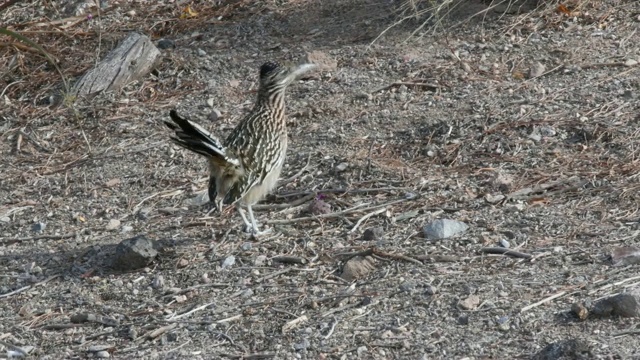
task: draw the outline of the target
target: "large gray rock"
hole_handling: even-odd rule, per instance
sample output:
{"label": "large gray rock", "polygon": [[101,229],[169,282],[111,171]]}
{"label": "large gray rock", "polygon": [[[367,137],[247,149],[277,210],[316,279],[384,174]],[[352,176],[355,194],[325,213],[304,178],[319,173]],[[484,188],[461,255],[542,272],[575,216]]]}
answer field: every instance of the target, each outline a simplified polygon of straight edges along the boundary
{"label": "large gray rock", "polygon": [[154,260],[158,253],[156,249],[160,248],[154,240],[147,239],[143,234],[135,237],[123,240],[117,247],[113,261],[113,266],[116,270],[120,270],[124,271],[142,268],[146,266]]}

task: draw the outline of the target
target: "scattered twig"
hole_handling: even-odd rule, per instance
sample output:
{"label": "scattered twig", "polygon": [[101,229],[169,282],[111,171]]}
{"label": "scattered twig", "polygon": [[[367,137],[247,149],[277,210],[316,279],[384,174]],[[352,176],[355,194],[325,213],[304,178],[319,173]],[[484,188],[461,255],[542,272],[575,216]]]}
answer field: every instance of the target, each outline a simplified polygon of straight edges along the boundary
{"label": "scattered twig", "polygon": [[45,152],[46,153],[51,153],[52,151],[46,147],[42,145],[35,139],[30,135],[24,131],[24,127],[23,129],[19,130],[19,134],[28,140],[37,148],[41,151]]}
{"label": "scattered twig", "polygon": [[388,85],[381,87],[370,92],[369,94],[375,94],[375,93],[389,89],[393,87],[405,85],[406,86],[411,86],[426,87],[433,91],[435,91],[441,88],[441,86],[424,82],[411,82],[397,81],[399,82],[394,82]]}
{"label": "scattered twig", "polygon": [[522,313],[527,311],[538,306],[563,296],[567,294],[567,292],[566,291],[562,291],[560,292],[545,298],[539,301],[529,305],[522,308],[520,312]]}
{"label": "scattered twig", "polygon": [[369,204],[360,204],[348,209],[342,211],[314,216],[280,220],[274,220],[266,221],[265,224],[271,224],[269,225],[280,224],[289,224],[298,222],[309,221],[316,221],[320,219],[335,218],[344,216],[344,215],[362,211],[367,211],[389,206],[403,202],[404,202],[410,199],[400,199],[385,203],[364,208],[362,207]]}
{"label": "scattered twig", "polygon": [[302,323],[308,320],[308,318],[305,314],[301,316],[288,322],[283,325],[281,330],[283,334],[287,332],[295,327],[301,323]]}
{"label": "scattered twig", "polygon": [[278,276],[289,272],[293,269],[291,268],[285,268],[285,269],[278,271],[275,272],[260,278],[256,279],[256,283],[260,283],[264,281]]}
{"label": "scattered twig", "polygon": [[622,331],[620,332],[614,333],[610,336],[615,337],[619,337],[627,335],[635,335],[640,334],[640,329],[631,329],[629,330]]}
{"label": "scattered twig", "polygon": [[307,161],[307,162],[304,167],[300,169],[297,173],[287,179],[279,181],[278,184],[279,187],[290,183],[294,181],[299,177],[306,171],[309,169],[310,162],[311,158],[311,154],[309,154]]}
{"label": "scattered twig", "polygon": [[577,175],[569,178],[554,181],[550,181],[533,187],[529,187],[518,190],[511,193],[507,195],[505,199],[517,199],[528,198],[529,195],[541,193],[549,189],[560,185],[574,183],[579,183]]}
{"label": "scattered twig", "polygon": [[171,324],[163,326],[155,330],[147,332],[142,336],[136,339],[136,341],[140,342],[149,339],[147,340],[152,340],[172,330],[177,327],[178,323],[171,323]]}
{"label": "scattered twig", "polygon": [[75,232],[59,235],[42,235],[26,237],[14,238],[0,238],[0,244],[4,245],[8,245],[13,244],[19,242],[37,240],[56,240],[75,237],[79,233]]}
{"label": "scattered twig", "polygon": [[374,248],[373,253],[373,254],[384,258],[388,258],[396,260],[400,260],[414,263],[415,264],[422,266],[423,264],[422,262],[414,258],[405,255],[399,254],[393,254],[385,252],[379,250]]}
{"label": "scattered twig", "polygon": [[0,12],[4,11],[4,10],[13,5],[17,3],[22,0],[7,0],[6,2],[0,5]]}
{"label": "scattered twig", "polygon": [[216,303],[215,301],[197,307],[191,310],[181,314],[168,317],[166,320],[176,320],[190,315],[201,310],[205,309],[210,306]]}
{"label": "scattered twig", "polygon": [[361,217],[350,231],[350,233],[351,233],[355,232],[362,223],[371,217],[385,212],[388,209],[385,207],[380,209],[379,209],[369,213]]}
{"label": "scattered twig", "polygon": [[31,288],[31,285],[28,285],[8,293],[2,294],[1,293],[0,298],[3,298],[11,296],[22,292]]}
{"label": "scattered twig", "polygon": [[44,280],[32,285],[25,286],[23,287],[8,293],[2,294],[1,293],[0,298],[4,298],[20,293],[29,289],[33,287],[35,287],[43,285],[56,278],[60,276],[61,275],[54,275]]}
{"label": "scattered twig", "polygon": [[313,195],[325,193],[336,193],[355,194],[359,193],[382,192],[392,192],[406,190],[410,188],[394,187],[382,187],[380,188],[372,188],[350,189],[343,188],[335,189],[323,189],[311,191],[297,192],[278,194],[275,196],[280,197],[291,197],[305,195],[313,194]]}
{"label": "scattered twig", "polygon": [[525,259],[531,259],[533,256],[530,254],[525,253],[506,248],[500,247],[485,247],[481,249],[480,248],[480,252],[490,254],[500,254],[513,257]]}
{"label": "scattered twig", "polygon": [[219,354],[223,357],[231,359],[246,360],[257,360],[275,358],[276,354],[274,353],[255,353],[251,354],[239,355],[230,354],[222,353],[224,354]]}
{"label": "scattered twig", "polygon": [[252,206],[253,211],[268,210],[278,210],[285,209],[301,205],[311,200],[315,197],[315,194],[311,193],[299,199],[293,201],[289,203],[273,204],[260,204]]}
{"label": "scattered twig", "polygon": [[2,345],[8,349],[10,349],[21,354],[21,357],[25,357],[29,355],[27,351],[26,351],[20,347],[13,345],[2,340],[0,340],[0,345]]}
{"label": "scattered twig", "polygon": [[333,333],[338,322],[338,320],[336,319],[334,319],[328,332],[324,337],[325,340],[329,338]]}
{"label": "scattered twig", "polygon": [[178,346],[167,351],[166,352],[167,354],[180,349],[181,348],[189,344],[193,340],[189,339],[186,342]]}

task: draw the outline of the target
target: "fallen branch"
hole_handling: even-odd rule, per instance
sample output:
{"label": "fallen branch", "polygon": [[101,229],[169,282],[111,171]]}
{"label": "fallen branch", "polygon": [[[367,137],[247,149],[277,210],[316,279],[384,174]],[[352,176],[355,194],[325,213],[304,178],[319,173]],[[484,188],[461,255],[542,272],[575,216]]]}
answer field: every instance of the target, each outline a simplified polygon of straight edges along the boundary
{"label": "fallen branch", "polygon": [[311,200],[315,197],[315,194],[309,194],[301,198],[293,201],[289,203],[273,204],[261,204],[252,206],[253,211],[270,210],[280,210],[289,208],[301,205]]}
{"label": "fallen branch", "polygon": [[372,94],[389,89],[393,87],[405,85],[406,86],[411,86],[426,87],[433,91],[435,91],[441,88],[441,86],[433,84],[422,82],[410,82],[398,81],[374,90],[368,94]]}
{"label": "fallen branch", "polygon": [[270,220],[265,222],[265,224],[273,225],[277,225],[288,224],[306,221],[317,221],[321,219],[335,218],[344,216],[345,215],[357,212],[374,210],[376,209],[383,208],[409,200],[410,199],[399,199],[401,200],[396,200],[386,203],[372,206],[364,208],[361,206],[366,206],[366,204],[361,204],[345,210],[337,212],[332,213],[306,217],[290,219],[278,220]]}
{"label": "fallen branch", "polygon": [[499,247],[487,247],[480,249],[481,254],[482,253],[493,254],[499,254],[513,257],[527,259],[531,259],[533,256],[530,254],[525,253],[512,250],[507,248]]}
{"label": "fallen branch", "polygon": [[389,187],[384,187],[380,188],[374,188],[352,189],[347,189],[343,188],[337,189],[322,189],[313,191],[295,192],[275,195],[278,197],[290,197],[313,194],[311,195],[326,193],[337,193],[354,194],[358,193],[381,192],[388,192],[405,190],[409,190],[409,188]]}

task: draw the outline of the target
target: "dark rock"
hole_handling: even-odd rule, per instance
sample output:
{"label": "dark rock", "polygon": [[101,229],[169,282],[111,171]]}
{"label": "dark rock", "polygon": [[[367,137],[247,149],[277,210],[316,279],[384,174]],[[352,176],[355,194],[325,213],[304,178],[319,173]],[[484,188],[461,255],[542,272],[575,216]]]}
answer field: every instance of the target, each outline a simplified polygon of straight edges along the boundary
{"label": "dark rock", "polygon": [[556,342],[548,345],[533,357],[534,360],[544,360],[577,359],[589,359],[593,358],[589,347],[585,342],[575,339],[570,339]]}
{"label": "dark rock", "polygon": [[146,266],[154,260],[157,255],[158,244],[153,240],[148,239],[143,235],[141,235],[136,237],[124,240],[116,247],[116,252],[113,261],[113,267],[118,270],[132,270],[142,268]]}
{"label": "dark rock", "polygon": [[46,228],[46,224],[41,222],[39,222],[32,225],[31,230],[35,232],[41,232]]}
{"label": "dark rock", "polygon": [[176,46],[174,41],[169,39],[160,39],[159,41],[158,39],[157,46],[158,48],[163,50],[166,49],[172,49]]}
{"label": "dark rock", "polygon": [[308,207],[309,212],[313,215],[318,215],[327,214],[331,212],[331,205],[323,201],[320,196],[315,198],[314,198],[309,205],[309,209]]}
{"label": "dark rock", "polygon": [[629,246],[624,247],[620,247],[615,249],[611,252],[611,261],[613,266],[624,266],[638,264],[640,263],[640,248]]}
{"label": "dark rock", "polygon": [[597,316],[604,317],[610,316],[631,317],[640,317],[640,301],[638,288],[635,292],[624,293],[603,299],[597,302],[592,309],[592,313]]}
{"label": "dark rock", "polygon": [[382,227],[373,227],[365,230],[362,237],[362,240],[369,241],[379,241],[384,239],[384,231]]}

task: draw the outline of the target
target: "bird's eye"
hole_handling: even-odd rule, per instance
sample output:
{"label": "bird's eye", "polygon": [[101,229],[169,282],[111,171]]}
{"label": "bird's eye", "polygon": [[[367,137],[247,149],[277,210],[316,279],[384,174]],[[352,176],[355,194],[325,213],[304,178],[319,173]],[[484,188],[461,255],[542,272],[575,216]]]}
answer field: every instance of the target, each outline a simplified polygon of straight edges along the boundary
{"label": "bird's eye", "polygon": [[281,66],[277,62],[268,61],[261,66],[260,71],[260,76],[263,77],[271,75]]}

